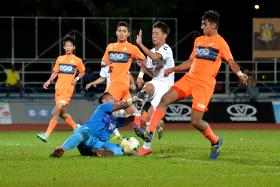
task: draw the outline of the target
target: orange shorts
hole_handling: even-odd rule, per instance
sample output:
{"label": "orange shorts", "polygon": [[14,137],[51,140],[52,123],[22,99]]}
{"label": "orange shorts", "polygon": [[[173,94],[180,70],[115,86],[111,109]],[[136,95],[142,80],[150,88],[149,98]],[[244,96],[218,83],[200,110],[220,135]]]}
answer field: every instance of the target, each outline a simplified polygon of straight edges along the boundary
{"label": "orange shorts", "polygon": [[105,92],[109,92],[115,99],[118,102],[124,99],[128,99],[132,97],[131,96],[129,90],[129,86],[122,84],[116,84],[112,83],[106,88]]}
{"label": "orange shorts", "polygon": [[58,104],[64,104],[62,105],[67,106],[69,103],[71,99],[73,94],[73,90],[66,90],[56,89],[55,92],[55,103]]}
{"label": "orange shorts", "polygon": [[192,109],[203,112],[205,112],[209,109],[207,108],[214,91],[214,87],[210,84],[208,84],[205,82],[200,81],[192,78],[187,75],[184,75],[181,79],[176,82],[172,87],[177,93],[179,97],[179,99],[183,99],[189,96],[193,97],[192,105]]}

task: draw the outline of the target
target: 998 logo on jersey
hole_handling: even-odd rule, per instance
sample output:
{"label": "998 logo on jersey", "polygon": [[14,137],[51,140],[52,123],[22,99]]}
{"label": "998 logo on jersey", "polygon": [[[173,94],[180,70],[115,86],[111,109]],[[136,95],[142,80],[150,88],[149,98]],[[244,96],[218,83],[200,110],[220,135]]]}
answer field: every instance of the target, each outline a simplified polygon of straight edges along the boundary
{"label": "998 logo on jersey", "polygon": [[127,63],[129,59],[131,56],[131,54],[123,52],[116,52],[112,51],[110,52],[109,53],[109,58],[111,62],[120,63]]}
{"label": "998 logo on jersey", "polygon": [[75,65],[67,64],[60,64],[59,67],[59,73],[71,74],[75,74],[76,70],[76,66]]}
{"label": "998 logo on jersey", "polygon": [[197,46],[196,49],[195,57],[199,59],[203,59],[212,61],[216,61],[217,58],[219,53],[219,50],[211,47],[205,47]]}

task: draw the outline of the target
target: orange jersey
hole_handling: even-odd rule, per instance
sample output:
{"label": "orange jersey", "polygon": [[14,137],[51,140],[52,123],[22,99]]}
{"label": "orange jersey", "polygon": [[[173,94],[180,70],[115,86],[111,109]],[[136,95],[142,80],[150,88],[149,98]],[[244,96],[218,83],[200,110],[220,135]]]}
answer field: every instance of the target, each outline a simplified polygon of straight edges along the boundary
{"label": "orange jersey", "polygon": [[138,47],[128,42],[122,42],[124,43],[117,42],[115,43],[110,43],[107,47],[104,56],[103,55],[102,61],[103,61],[110,64],[110,76],[111,84],[115,84],[113,83],[116,82],[124,84],[128,86],[129,86],[129,82],[130,78],[128,72],[130,68],[132,60],[135,59],[141,59],[141,60],[145,59],[145,57]]}
{"label": "orange jersey", "polygon": [[186,75],[197,80],[201,80],[201,81],[209,83],[214,86],[216,81],[215,78],[220,68],[222,59],[225,59],[226,61],[233,60],[233,58],[228,45],[224,39],[218,34],[219,35],[211,36],[213,37],[202,36],[195,39],[194,46],[190,59],[192,60],[192,64],[189,71]]}
{"label": "orange jersey", "polygon": [[73,92],[74,88],[75,85],[72,85],[71,83],[75,77],[77,70],[80,72],[84,72],[85,70],[85,68],[81,59],[78,57],[74,55],[62,55],[64,56],[59,56],[56,61],[55,65],[53,69],[54,72],[58,73],[58,78],[56,82],[55,89],[58,90],[63,90],[66,92]]}

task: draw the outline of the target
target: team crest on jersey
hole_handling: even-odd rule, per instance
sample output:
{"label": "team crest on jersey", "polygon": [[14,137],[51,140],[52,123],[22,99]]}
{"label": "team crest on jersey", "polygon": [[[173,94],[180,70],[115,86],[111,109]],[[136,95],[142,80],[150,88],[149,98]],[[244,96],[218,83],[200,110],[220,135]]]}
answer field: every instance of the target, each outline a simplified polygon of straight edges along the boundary
{"label": "team crest on jersey", "polygon": [[205,47],[197,46],[196,49],[195,58],[208,60],[212,61],[216,61],[217,58],[219,53],[219,50],[211,47]]}
{"label": "team crest on jersey", "polygon": [[70,63],[72,64],[76,64],[75,63],[74,59],[71,59]]}
{"label": "team crest on jersey", "polygon": [[109,52],[109,58],[111,62],[116,63],[127,63],[131,56],[131,54],[123,52],[116,52],[113,51]]}
{"label": "team crest on jersey", "polygon": [[75,65],[67,64],[60,64],[59,67],[59,73],[70,74],[75,74],[76,70],[76,66]]}

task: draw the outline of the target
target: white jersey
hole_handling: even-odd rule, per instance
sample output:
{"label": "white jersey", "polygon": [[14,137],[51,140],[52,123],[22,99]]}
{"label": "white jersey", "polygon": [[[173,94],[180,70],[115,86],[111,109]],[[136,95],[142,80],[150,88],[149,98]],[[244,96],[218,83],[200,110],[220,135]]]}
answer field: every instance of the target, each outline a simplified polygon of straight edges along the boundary
{"label": "white jersey", "polygon": [[168,81],[169,85],[170,86],[174,84],[174,72],[172,73],[168,76],[164,76],[164,73],[165,69],[171,68],[175,66],[175,63],[173,57],[173,53],[169,45],[165,44],[162,46],[156,51],[155,48],[151,49],[151,51],[155,53],[155,52],[160,54],[162,57],[162,59],[157,62],[154,62],[150,59],[152,58],[147,57],[147,67],[154,70],[155,72],[155,76],[152,80]]}
{"label": "white jersey", "polygon": [[110,77],[109,66],[104,66],[106,67],[102,67],[99,74],[100,76],[101,77],[106,79],[106,86],[107,88],[110,83]]}

